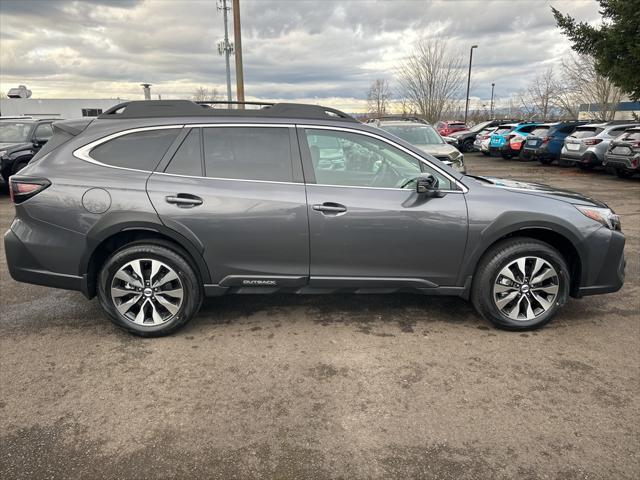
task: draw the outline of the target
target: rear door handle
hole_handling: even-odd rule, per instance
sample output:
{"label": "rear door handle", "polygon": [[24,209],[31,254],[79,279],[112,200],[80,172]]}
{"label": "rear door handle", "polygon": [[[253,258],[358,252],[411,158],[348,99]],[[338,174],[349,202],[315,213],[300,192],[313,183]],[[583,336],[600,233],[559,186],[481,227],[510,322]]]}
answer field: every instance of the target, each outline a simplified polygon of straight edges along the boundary
{"label": "rear door handle", "polygon": [[198,206],[202,204],[203,202],[202,198],[193,195],[187,194],[178,194],[175,196],[169,196],[165,197],[166,203],[174,204],[180,207],[184,208],[188,208]]}
{"label": "rear door handle", "polygon": [[343,205],[336,203],[330,202],[326,202],[322,204],[316,204],[312,206],[313,210],[318,211],[325,213],[333,213],[331,214],[343,213],[347,211],[347,207]]}

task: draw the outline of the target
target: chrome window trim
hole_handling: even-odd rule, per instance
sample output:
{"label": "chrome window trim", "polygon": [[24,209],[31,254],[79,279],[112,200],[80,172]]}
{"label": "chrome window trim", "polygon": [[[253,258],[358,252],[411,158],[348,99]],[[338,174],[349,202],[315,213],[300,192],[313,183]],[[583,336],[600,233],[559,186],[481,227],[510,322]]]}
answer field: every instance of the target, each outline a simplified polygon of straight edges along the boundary
{"label": "chrome window trim", "polygon": [[177,124],[175,125],[170,125],[142,127],[124,130],[106,136],[89,143],[73,151],[73,156],[79,159],[90,163],[109,168],[147,173],[152,173],[152,171],[118,166],[106,164],[97,160],[93,159],[90,155],[91,150],[100,145],[114,139],[128,134],[149,131],[168,129],[184,128],[185,124]]}
{"label": "chrome window trim", "polygon": [[312,185],[328,187],[408,191],[407,189],[384,187],[335,185],[274,181],[247,179],[238,179],[214,177],[184,175],[130,168],[111,165],[93,159],[90,155],[92,149],[110,140],[132,133],[165,129],[184,128],[246,127],[293,128],[298,127],[302,128],[341,131],[368,136],[379,140],[399,149],[432,168],[447,178],[461,189],[459,190],[441,190],[445,193],[468,193],[468,188],[464,184],[430,162],[400,145],[377,134],[357,129],[322,125],[303,124],[273,123],[197,123],[193,124],[178,124],[132,128],[113,133],[89,143],[73,151],[73,156],[79,159],[99,166],[121,170],[189,178],[202,178],[206,179],[279,184]]}
{"label": "chrome window trim", "polygon": [[[460,191],[456,190],[442,190],[443,192],[458,193],[468,193],[468,188],[462,183],[443,170],[426,159],[420,156],[400,145],[377,134],[361,130],[344,127],[340,127],[320,125],[297,124],[298,127],[308,129],[315,129],[341,131],[368,136],[377,139],[394,147],[408,154],[423,163],[429,166],[444,176],[461,189]],[[382,188],[380,187],[359,187],[362,188]],[[355,188],[350,186],[344,186],[348,188]],[[406,190],[404,189],[396,189],[399,190]]]}

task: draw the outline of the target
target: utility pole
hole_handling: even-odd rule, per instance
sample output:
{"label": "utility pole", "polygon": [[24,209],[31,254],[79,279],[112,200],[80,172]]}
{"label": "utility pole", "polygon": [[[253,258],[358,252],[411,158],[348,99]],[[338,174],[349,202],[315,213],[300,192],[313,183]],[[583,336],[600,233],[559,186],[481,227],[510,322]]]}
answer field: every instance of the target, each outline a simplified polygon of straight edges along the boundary
{"label": "utility pole", "polygon": [[490,114],[492,120],[494,117],[493,113],[494,109],[494,93],[495,83],[492,83],[491,101],[490,106]]}
{"label": "utility pole", "polygon": [[466,125],[468,112],[469,98],[470,83],[471,71],[472,63],[473,49],[478,48],[478,46],[477,45],[473,45],[470,50],[469,70],[468,71],[468,80],[466,94],[465,113],[464,118],[464,122]]}
{"label": "utility pole", "polygon": [[221,0],[221,5],[219,2],[217,8],[223,12],[224,28],[224,40],[218,44],[218,50],[221,55],[224,54],[225,58],[226,68],[227,96],[228,102],[232,101],[231,90],[231,82],[230,63],[229,56],[233,49],[233,45],[229,43],[228,34],[228,12],[231,8],[227,6],[227,0]]}
{"label": "utility pole", "polygon": [[[240,9],[239,0],[233,0],[233,15],[234,37],[235,59],[236,87],[237,102],[245,102],[244,89],[243,63],[242,56],[241,27],[240,14]],[[241,104],[237,107],[244,109],[244,105]]]}

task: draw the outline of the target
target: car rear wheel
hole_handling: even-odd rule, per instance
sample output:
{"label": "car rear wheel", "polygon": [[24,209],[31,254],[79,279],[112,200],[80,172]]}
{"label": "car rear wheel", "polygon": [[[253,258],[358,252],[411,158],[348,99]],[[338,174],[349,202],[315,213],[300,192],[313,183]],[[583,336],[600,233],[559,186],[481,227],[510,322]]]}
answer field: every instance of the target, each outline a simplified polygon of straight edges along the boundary
{"label": "car rear wheel", "polygon": [[569,291],[570,280],[568,267],[562,255],[548,244],[534,239],[522,238],[513,238],[499,243],[486,253],[479,265],[474,280],[471,298],[476,310],[486,319],[493,323],[496,327],[508,330],[520,331],[538,328],[549,322],[566,301]]}
{"label": "car rear wheel", "polygon": [[202,301],[202,291],[201,286],[193,269],[181,255],[166,247],[152,244],[135,244],[116,251],[104,264],[99,275],[98,295],[101,305],[116,325],[136,335],[147,337],[163,336],[172,333],[184,325],[197,313]]}
{"label": "car rear wheel", "polygon": [[470,139],[465,141],[464,141],[461,146],[462,151],[466,153],[469,152],[471,152],[473,149],[473,143],[474,143],[472,139]]}

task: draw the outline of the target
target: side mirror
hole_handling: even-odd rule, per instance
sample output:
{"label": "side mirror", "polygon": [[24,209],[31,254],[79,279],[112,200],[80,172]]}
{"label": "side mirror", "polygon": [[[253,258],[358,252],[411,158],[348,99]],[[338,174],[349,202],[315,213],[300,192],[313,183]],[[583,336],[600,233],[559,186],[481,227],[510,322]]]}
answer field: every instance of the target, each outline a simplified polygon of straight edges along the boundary
{"label": "side mirror", "polygon": [[46,143],[48,139],[44,139],[34,138],[33,143],[34,146],[37,147],[41,147]]}
{"label": "side mirror", "polygon": [[420,176],[416,180],[416,193],[421,194],[434,193],[438,191],[439,185],[438,179],[434,175],[426,173]]}

